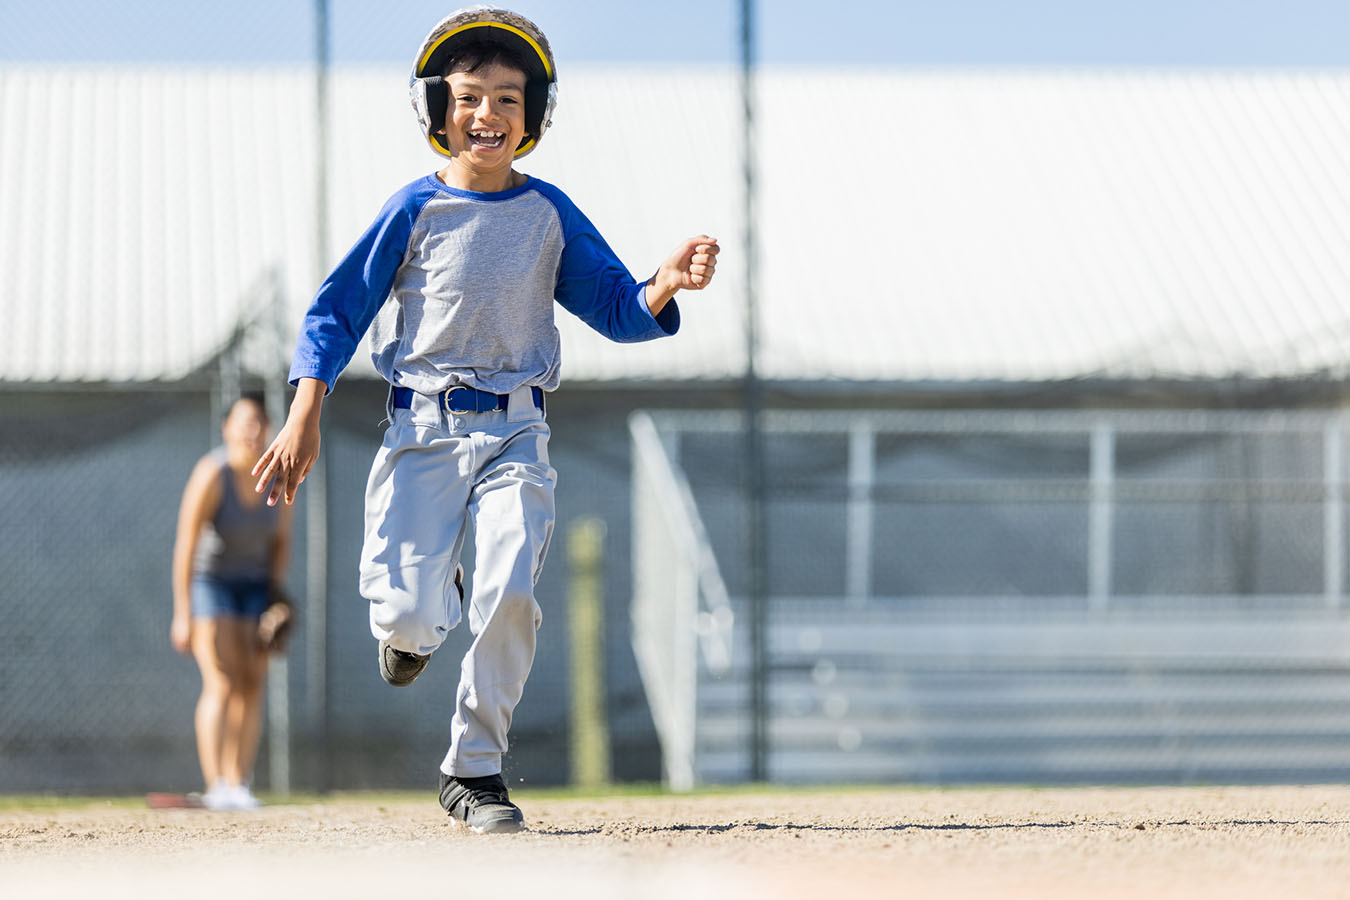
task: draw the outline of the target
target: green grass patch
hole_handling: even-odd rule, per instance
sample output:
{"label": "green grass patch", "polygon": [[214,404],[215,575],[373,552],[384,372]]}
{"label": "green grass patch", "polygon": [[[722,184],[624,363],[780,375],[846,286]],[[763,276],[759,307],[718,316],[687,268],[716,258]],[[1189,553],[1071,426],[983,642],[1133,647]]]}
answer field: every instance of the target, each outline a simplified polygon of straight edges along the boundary
{"label": "green grass patch", "polygon": [[37,795],[0,795],[0,811],[15,811],[70,810],[88,808],[142,808],[147,805],[143,796],[126,797],[128,796],[94,797],[83,795],[67,795],[39,794]]}
{"label": "green grass patch", "polygon": [[[1034,785],[949,785],[903,784],[790,785],[764,783],[706,786],[681,794],[671,792],[659,783],[618,783],[595,787],[581,787],[562,785],[536,785],[518,782],[507,784],[515,797],[533,800],[595,800],[609,798],[754,796],[894,792],[959,792],[981,790],[1025,790],[1041,787]],[[372,805],[434,802],[434,790],[379,790],[337,791],[322,795],[309,792],[299,792],[283,797],[265,791],[258,794],[265,806],[311,806],[335,803],[355,803]],[[104,808],[134,809],[146,807],[145,795],[100,796],[43,794],[0,795],[0,812],[13,811],[70,810]]]}

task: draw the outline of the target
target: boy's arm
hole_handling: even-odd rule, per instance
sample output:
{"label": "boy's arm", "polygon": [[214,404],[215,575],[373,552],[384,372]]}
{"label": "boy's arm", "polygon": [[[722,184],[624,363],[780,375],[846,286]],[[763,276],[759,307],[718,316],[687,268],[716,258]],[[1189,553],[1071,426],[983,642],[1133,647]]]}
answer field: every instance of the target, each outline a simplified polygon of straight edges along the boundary
{"label": "boy's arm", "polygon": [[330,391],[380,307],[387,298],[409,242],[413,221],[432,191],[415,183],[391,198],[373,224],[363,234],[318,291],[304,319],[288,379],[297,389],[285,424],[251,471],[259,480],[255,489],[260,493],[268,490],[267,505],[275,505],[280,499],[292,505],[297,489],[318,459],[320,440],[319,422],[324,395]]}
{"label": "boy's arm", "polygon": [[716,259],[720,249],[716,238],[705,235],[697,235],[682,242],[670,255],[646,284],[645,298],[648,308],[654,317],[658,315],[670,299],[680,290],[700,290],[707,286],[715,273]]}
{"label": "boy's arm", "polygon": [[251,473],[259,478],[255,490],[261,494],[271,486],[267,499],[268,506],[274,506],[283,497],[287,504],[292,504],[297,490],[314,465],[319,455],[320,437],[319,425],[323,400],[330,387],[325,382],[314,378],[303,377],[298,380],[296,392],[286,422],[277,436],[255,465]]}
{"label": "boy's arm", "polygon": [[676,333],[681,325],[678,305],[670,301],[680,289],[703,289],[712,276],[718,250],[716,239],[701,235],[681,243],[649,280],[636,281],[589,220],[562,192],[550,185],[540,185],[540,191],[552,203],[559,216],[564,242],[555,288],[557,302],[604,336],[619,342],[647,341]]}
{"label": "boy's arm", "polygon": [[331,390],[377,313],[388,297],[408,248],[414,222],[433,190],[425,185],[414,184],[393,196],[320,287],[309,307],[304,318],[288,378],[289,383],[297,386],[303,377],[322,381]]}
{"label": "boy's arm", "polygon": [[645,341],[676,333],[680,324],[679,309],[671,300],[679,290],[700,290],[710,283],[720,249],[715,238],[700,234],[681,242],[647,282],[635,281],[609,247],[584,218],[577,214],[577,220],[584,226],[568,237],[563,251],[555,297],[561,305],[606,337],[619,342]]}

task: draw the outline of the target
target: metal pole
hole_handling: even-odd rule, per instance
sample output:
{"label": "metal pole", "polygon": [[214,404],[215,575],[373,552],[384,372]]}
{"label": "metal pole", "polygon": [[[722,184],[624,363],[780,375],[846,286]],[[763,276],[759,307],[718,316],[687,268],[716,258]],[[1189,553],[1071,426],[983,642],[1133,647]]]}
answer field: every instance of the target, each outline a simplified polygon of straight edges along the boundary
{"label": "metal pole", "polygon": [[[269,659],[267,687],[269,786],[274,796],[287,797],[291,792],[292,759],[291,754],[291,711],[289,687],[289,666],[284,652]],[[270,274],[272,297],[267,330],[269,337],[267,376],[265,380],[264,395],[268,417],[275,428],[284,420],[284,388],[287,370],[284,343],[284,295],[279,273],[274,270]]]}
{"label": "metal pole", "polygon": [[872,494],[875,482],[875,455],[876,435],[871,421],[863,420],[851,424],[849,438],[846,561],[846,601],[851,608],[863,608],[870,598],[873,516]]}
{"label": "metal pole", "polygon": [[1344,491],[1345,487],[1344,468],[1344,421],[1338,413],[1327,421],[1324,432],[1324,595],[1327,608],[1334,610],[1341,606],[1344,580]]}
{"label": "metal pole", "polygon": [[1093,610],[1102,611],[1108,607],[1112,588],[1111,582],[1113,539],[1115,460],[1115,433],[1111,423],[1103,421],[1093,426],[1090,442],[1090,471],[1091,493],[1088,538],[1088,591],[1090,606]]}
{"label": "metal pole", "polygon": [[[307,570],[307,672],[312,734],[312,762],[314,767],[316,792],[323,793],[330,789],[329,719],[330,715],[328,678],[330,650],[328,636],[328,466],[321,456],[306,480]],[[316,0],[316,109],[315,253],[316,285],[325,276],[328,261],[327,242],[327,170],[328,154],[327,95],[329,67],[329,20],[327,0]]]}
{"label": "metal pole", "polygon": [[327,247],[327,200],[328,138],[327,101],[330,58],[329,10],[327,0],[316,0],[315,14],[316,22],[316,96],[315,119],[316,125],[315,180],[316,274],[321,280],[327,273],[328,256]]}
{"label": "metal pole", "polygon": [[755,187],[753,94],[754,44],[753,0],[740,0],[741,57],[740,82],[743,112],[744,242],[746,319],[746,363],[744,384],[745,454],[748,519],[748,584],[751,658],[750,710],[752,719],[750,777],[754,781],[765,781],[767,774],[768,737],[767,666],[766,630],[768,610],[767,553],[762,422],[762,388],[757,371],[758,317],[756,293]]}

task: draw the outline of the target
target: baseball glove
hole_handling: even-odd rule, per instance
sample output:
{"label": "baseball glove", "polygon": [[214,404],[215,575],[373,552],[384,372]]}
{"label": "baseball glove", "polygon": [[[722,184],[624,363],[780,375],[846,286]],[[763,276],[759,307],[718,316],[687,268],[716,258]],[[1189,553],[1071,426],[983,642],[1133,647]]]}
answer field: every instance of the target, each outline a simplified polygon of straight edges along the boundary
{"label": "baseball glove", "polygon": [[294,609],[290,598],[281,586],[274,584],[269,588],[269,604],[260,617],[258,628],[258,638],[265,653],[281,653],[285,651],[286,645],[294,620]]}

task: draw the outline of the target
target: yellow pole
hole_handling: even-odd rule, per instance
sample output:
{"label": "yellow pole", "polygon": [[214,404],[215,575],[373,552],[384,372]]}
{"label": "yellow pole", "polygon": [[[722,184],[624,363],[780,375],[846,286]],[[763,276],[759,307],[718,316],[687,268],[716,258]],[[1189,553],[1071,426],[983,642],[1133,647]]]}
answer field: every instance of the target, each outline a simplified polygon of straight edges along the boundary
{"label": "yellow pole", "polygon": [[604,521],[598,518],[582,518],[569,527],[567,543],[570,577],[568,602],[569,610],[571,706],[571,778],[574,785],[585,787],[603,786],[610,781],[610,761],[606,713],[603,572]]}

